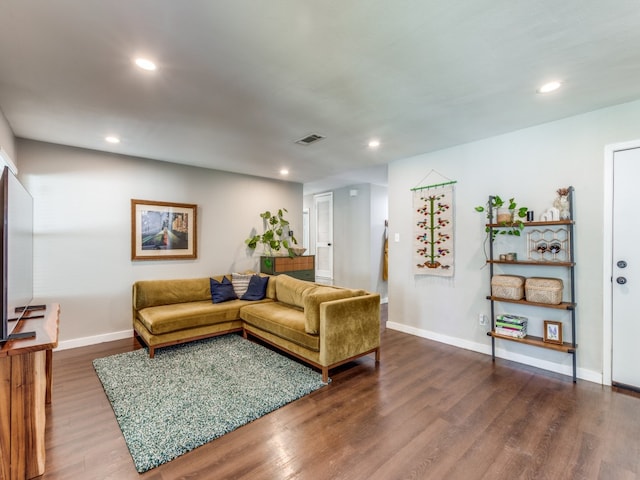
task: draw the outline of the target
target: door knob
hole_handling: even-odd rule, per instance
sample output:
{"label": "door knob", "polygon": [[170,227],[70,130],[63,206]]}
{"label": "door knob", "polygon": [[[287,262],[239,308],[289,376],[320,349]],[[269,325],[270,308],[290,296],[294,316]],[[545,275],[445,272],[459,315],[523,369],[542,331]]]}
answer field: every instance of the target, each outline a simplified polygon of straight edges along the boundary
{"label": "door knob", "polygon": [[623,285],[627,283],[627,279],[624,277],[617,277],[616,280],[617,283],[621,285]]}
{"label": "door knob", "polygon": [[627,266],[627,262],[622,260],[621,260],[617,262],[617,266],[620,268],[626,268]]}

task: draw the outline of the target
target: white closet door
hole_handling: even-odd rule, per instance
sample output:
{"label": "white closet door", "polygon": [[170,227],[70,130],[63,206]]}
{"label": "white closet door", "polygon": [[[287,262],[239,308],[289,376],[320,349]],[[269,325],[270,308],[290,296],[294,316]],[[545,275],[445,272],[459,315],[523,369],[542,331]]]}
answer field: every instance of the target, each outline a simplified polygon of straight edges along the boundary
{"label": "white closet door", "polygon": [[614,189],[613,198],[613,220],[612,297],[613,301],[612,348],[612,383],[640,390],[640,250],[637,245],[640,234],[637,218],[637,184],[640,177],[640,148],[615,152],[613,164]]}

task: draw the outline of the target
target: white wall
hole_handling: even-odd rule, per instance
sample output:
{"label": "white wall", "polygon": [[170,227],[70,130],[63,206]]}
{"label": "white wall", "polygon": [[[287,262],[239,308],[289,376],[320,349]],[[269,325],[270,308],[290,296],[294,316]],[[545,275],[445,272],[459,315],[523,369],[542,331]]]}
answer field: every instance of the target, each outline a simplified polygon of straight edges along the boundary
{"label": "white wall", "polygon": [[388,294],[388,282],[382,278],[385,232],[385,223],[388,219],[388,192],[386,187],[371,184],[370,187],[370,223],[369,227],[370,231],[371,246],[370,257],[370,267],[371,277],[369,290],[380,293],[382,301],[386,301]]}
{"label": "white wall", "polygon": [[[370,184],[359,184],[333,190],[334,276],[334,284],[351,288],[360,288],[380,293],[382,299],[387,299],[387,282],[382,280],[382,262],[383,256],[384,222],[388,217],[388,199],[386,187]],[[313,195],[306,195],[304,199],[304,206],[310,210],[310,238],[311,254],[315,249],[315,212]]]}
{"label": "white wall", "polygon": [[354,288],[371,289],[371,275],[370,254],[372,247],[371,243],[370,194],[370,185],[362,184],[333,190],[334,224],[334,284]]}
{"label": "white wall", "polygon": [[6,118],[0,109],[0,147],[5,150],[17,167],[18,165],[17,158],[15,148],[15,140],[13,132]]}
{"label": "white wall", "polygon": [[[17,143],[21,180],[34,198],[34,295],[39,302],[57,302],[61,303],[60,340],[68,346],[91,343],[91,336],[108,339],[127,334],[131,328],[131,286],[134,281],[144,279],[200,277],[258,268],[257,257],[245,248],[244,242],[253,228],[262,232],[262,222],[258,214],[267,209],[287,208],[293,230],[302,231],[302,185],[266,179],[19,139]],[[194,260],[131,261],[131,199],[137,199],[198,204],[198,258]]]}
{"label": "white wall", "polygon": [[[489,291],[489,276],[482,248],[485,218],[472,207],[485,203],[488,195],[515,196],[520,203],[539,213],[551,205],[557,188],[572,185],[576,188],[576,240],[578,376],[595,381],[602,381],[603,202],[604,145],[640,138],[640,102],[632,102],[432,153],[392,162],[389,167],[390,260],[389,273],[389,327],[486,353],[490,353],[490,340],[486,335],[487,328],[479,325],[478,313],[489,315],[490,304],[485,298]],[[455,227],[455,277],[451,279],[417,276],[412,273],[412,239],[413,233],[411,187],[433,169],[458,182],[456,186]],[[511,342],[498,341],[498,355],[567,374],[571,371],[571,356]],[[509,306],[509,311],[526,315],[535,320],[530,327],[531,333],[542,336],[541,319],[554,319],[563,314],[553,310],[528,307]],[[394,242],[394,233],[400,233],[400,242]],[[547,269],[546,276],[558,276]]]}

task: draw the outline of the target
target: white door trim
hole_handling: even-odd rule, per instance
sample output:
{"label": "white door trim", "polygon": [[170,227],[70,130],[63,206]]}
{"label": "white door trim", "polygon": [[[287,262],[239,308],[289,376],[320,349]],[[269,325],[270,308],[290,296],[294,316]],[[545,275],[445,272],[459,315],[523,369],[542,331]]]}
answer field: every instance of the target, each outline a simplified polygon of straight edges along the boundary
{"label": "white door trim", "polygon": [[612,312],[613,306],[612,276],[613,238],[613,165],[614,156],[616,152],[640,147],[640,140],[634,140],[605,146],[604,163],[603,235],[603,310],[602,314],[603,322],[602,336],[603,342],[603,373],[602,384],[607,385],[612,385],[612,362],[613,316]]}

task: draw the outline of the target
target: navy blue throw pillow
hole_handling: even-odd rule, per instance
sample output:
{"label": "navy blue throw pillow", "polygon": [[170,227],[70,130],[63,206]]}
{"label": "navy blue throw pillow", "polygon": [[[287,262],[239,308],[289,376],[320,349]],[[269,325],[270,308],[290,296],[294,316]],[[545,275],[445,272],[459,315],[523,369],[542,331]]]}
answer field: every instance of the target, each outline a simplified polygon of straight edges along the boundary
{"label": "navy blue throw pillow", "polygon": [[253,275],[250,280],[246,293],[240,298],[243,300],[260,300],[264,298],[266,294],[266,290],[269,278],[258,275]]}
{"label": "navy blue throw pillow", "polygon": [[225,276],[221,282],[218,281],[212,278],[210,280],[210,287],[212,299],[212,303],[220,303],[231,300],[237,299],[233,286],[232,282]]}

